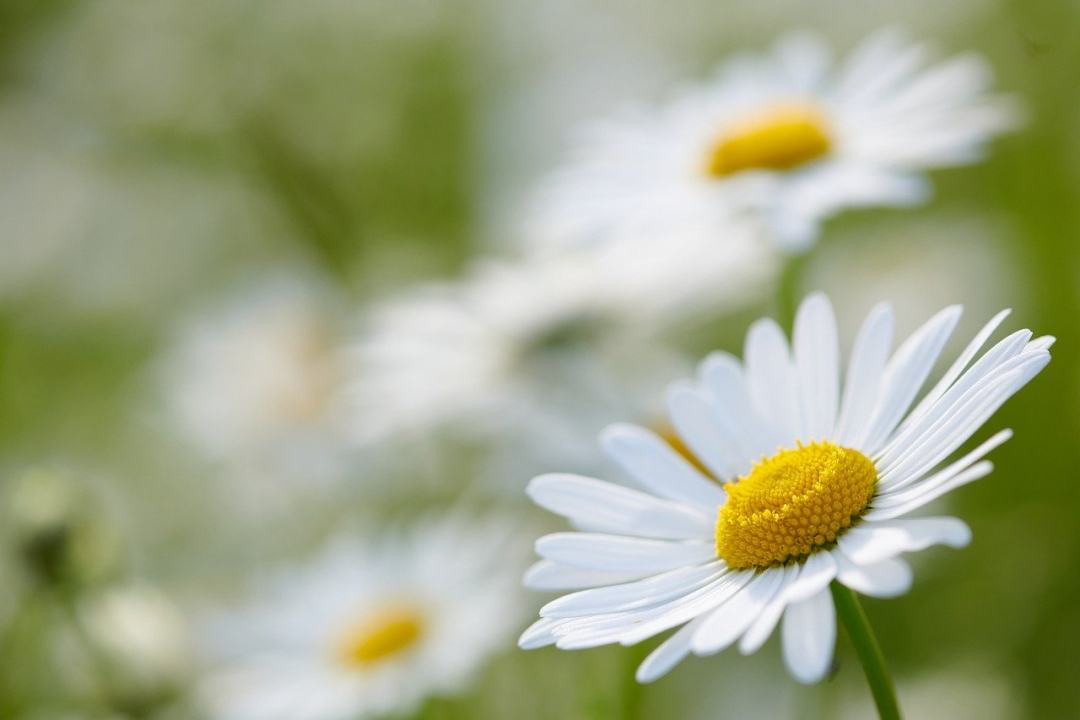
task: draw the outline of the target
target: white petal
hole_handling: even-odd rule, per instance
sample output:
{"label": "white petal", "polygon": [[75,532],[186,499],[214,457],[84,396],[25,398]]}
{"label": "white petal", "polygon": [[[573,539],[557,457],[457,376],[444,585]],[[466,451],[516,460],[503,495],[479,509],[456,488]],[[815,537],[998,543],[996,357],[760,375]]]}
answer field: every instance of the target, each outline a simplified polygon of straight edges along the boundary
{"label": "white petal", "polygon": [[691,503],[712,513],[726,501],[726,495],[719,485],[703,475],[675,451],[661,437],[642,428],[631,425],[619,424],[608,427],[603,433],[601,441],[606,452],[645,488],[658,495],[674,500]]}
{"label": "white petal", "polygon": [[954,475],[966,469],[1012,437],[1012,430],[1006,429],[995,434],[958,460],[954,461],[944,469],[927,478],[912,476],[902,482],[896,481],[880,484],[873,503],[877,507],[882,507],[898,504],[903,500],[896,499],[907,492],[908,485],[916,484],[921,488],[928,488],[947,481]]}
{"label": "white petal", "polygon": [[674,384],[668,394],[668,408],[671,421],[679,435],[694,454],[705,464],[716,478],[729,479],[738,475],[740,468],[748,465],[750,461],[745,455],[736,438],[722,425],[708,400],[697,392],[689,382]]}
{"label": "white petal", "polygon": [[934,404],[923,409],[916,418],[905,421],[904,426],[875,459],[883,473],[888,472],[930,433],[934,432],[957,407],[996,379],[1017,366],[1026,344],[1031,335],[1030,331],[1022,330],[1009,336],[994,346],[951,386],[946,391]]}
{"label": "white petal", "polygon": [[925,381],[944,345],[959,319],[962,309],[958,306],[952,306],[939,312],[902,344],[886,368],[881,395],[865,436],[856,447],[871,456],[884,443],[901,419]]}
{"label": "white petal", "polygon": [[948,517],[898,519],[881,522],[868,522],[850,529],[838,538],[839,549],[850,559],[860,565],[873,564],[905,552],[919,551],[935,544],[943,544],[956,548],[965,547],[971,540],[971,530],[959,519]]}
{"label": "white petal", "polygon": [[801,304],[796,315],[794,333],[794,356],[800,402],[801,438],[805,440],[822,440],[830,437],[835,427],[838,401],[839,355],[835,316],[831,305],[824,294],[816,293],[807,297]]}
{"label": "white petal", "polygon": [[[724,417],[726,426],[739,433],[739,440],[744,450],[744,455],[752,461],[776,452],[780,445],[780,438],[773,427],[760,417],[752,405],[740,363],[728,353],[713,352],[700,365],[699,375],[701,384],[712,400],[716,412]],[[741,475],[750,471],[750,465],[738,468],[737,474]]]}
{"label": "white petal", "polygon": [[798,566],[798,575],[791,581],[785,584],[740,640],[739,650],[742,654],[752,654],[768,639],[784,610],[789,604],[803,601],[827,587],[836,575],[837,565],[830,552],[817,552],[809,557],[803,564]]}
{"label": "white petal", "polygon": [[789,671],[796,680],[803,683],[814,683],[824,678],[831,664],[836,638],[836,617],[830,589],[826,588],[809,598],[789,606],[784,615],[781,633],[784,659]]}
{"label": "white petal", "polygon": [[758,414],[777,428],[782,444],[790,444],[797,438],[800,424],[796,393],[795,371],[784,335],[778,325],[770,319],[764,319],[755,322],[748,331],[745,348],[746,380],[750,397]]}
{"label": "white petal", "polygon": [[540,560],[532,565],[524,575],[523,582],[526,587],[534,590],[547,591],[576,590],[626,582],[641,578],[643,573],[617,573],[583,569],[566,565],[548,560]]}
{"label": "white petal", "polygon": [[721,560],[702,565],[684,567],[637,581],[587,590],[563,596],[545,605],[540,612],[541,616],[561,618],[628,611],[658,605],[688,594],[720,577],[727,570]]}
{"label": "white petal", "polygon": [[895,498],[897,504],[880,507],[876,506],[863,516],[865,520],[880,521],[900,517],[924,506],[958,487],[984,477],[992,472],[994,466],[988,461],[983,461],[949,477],[947,482],[936,483],[931,487],[925,488],[920,485],[903,493],[898,493]]}
{"label": "white petal", "polygon": [[663,612],[647,618],[625,633],[619,641],[625,645],[630,645],[688,621],[706,613],[724,603],[731,597],[741,592],[754,578],[754,571],[737,571],[729,573],[709,586],[673,603]]}
{"label": "white petal", "polygon": [[746,587],[710,613],[692,640],[692,649],[695,654],[706,655],[721,651],[735,641],[754,621],[780,588],[785,575],[784,570],[771,568],[760,572]]}
{"label": "white petal", "polygon": [[844,446],[860,445],[877,401],[892,340],[893,330],[893,316],[891,307],[884,302],[873,308],[861,327],[854,344],[848,369],[843,397],[843,404],[836,432],[837,443]]}
{"label": "white petal", "polygon": [[881,480],[885,488],[908,483],[911,477],[920,477],[943,461],[966,441],[1014,394],[1035,376],[1049,361],[1049,355],[1041,352],[1034,357],[1022,358],[1023,364],[999,378],[987,378],[988,387],[974,388],[969,399],[950,411],[949,415],[942,418],[935,432],[929,434],[909,451],[903,459],[881,474]]}
{"label": "white petal", "polygon": [[888,598],[899,596],[907,592],[912,585],[913,575],[910,565],[902,559],[897,557],[870,564],[858,565],[853,562],[841,551],[833,551],[838,567],[837,581],[857,592],[871,597]]}
{"label": "white petal", "polygon": [[714,519],[703,514],[694,506],[659,499],[645,493],[595,479],[569,474],[549,474],[533,478],[525,491],[539,506],[568,518],[576,523],[579,528],[591,531],[667,539],[698,539],[711,537]]}
{"label": "white petal", "polygon": [[543,558],[580,568],[613,572],[661,572],[686,565],[708,562],[715,557],[715,548],[711,542],[671,542],[592,533],[580,533],[568,532],[545,535],[536,541],[536,552]]}
{"label": "white petal", "polygon": [[691,640],[703,618],[697,618],[684,626],[649,654],[636,671],[636,680],[641,683],[650,683],[663,676],[688,655],[690,651]]}
{"label": "white petal", "polygon": [[554,644],[557,639],[551,631],[555,621],[543,618],[533,623],[528,629],[523,632],[518,641],[518,646],[523,649],[534,649]]}
{"label": "white petal", "polygon": [[904,421],[904,425],[909,424],[919,417],[925,410],[933,405],[958,378],[987,340],[1010,313],[1011,309],[1005,309],[996,314],[975,336],[934,387],[928,392]]}

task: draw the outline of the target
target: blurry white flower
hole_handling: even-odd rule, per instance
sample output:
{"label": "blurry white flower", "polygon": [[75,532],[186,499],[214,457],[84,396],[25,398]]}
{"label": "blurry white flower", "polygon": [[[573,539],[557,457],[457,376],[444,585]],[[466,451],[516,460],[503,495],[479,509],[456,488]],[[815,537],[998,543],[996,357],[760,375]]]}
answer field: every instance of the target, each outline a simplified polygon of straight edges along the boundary
{"label": "blurry white flower", "polygon": [[208,629],[208,641],[223,658],[222,668],[207,681],[204,696],[215,717],[225,720],[343,720],[413,711],[425,697],[460,692],[488,658],[505,645],[521,617],[521,598],[516,588],[521,550],[508,523],[452,516],[383,542],[366,544],[345,540],[331,546],[307,568],[281,574],[259,592],[257,601],[249,608],[217,618]]}
{"label": "blurry white flower", "polygon": [[1002,430],[956,461],[948,460],[1004,402],[1047,366],[1052,339],[1017,330],[975,358],[1008,313],[1000,312],[978,332],[937,384],[915,402],[961,313],[957,305],[937,313],[891,354],[893,324],[891,308],[882,303],[869,314],[855,341],[843,391],[835,317],[826,297],[812,294],[799,307],[790,349],[782,331],[772,320],[757,321],[748,332],[744,364],[722,352],[705,359],[695,381],[675,384],[668,397],[673,426],[707,472],[697,470],[654,434],[629,424],[610,427],[603,446],[649,493],[572,474],[538,476],[528,488],[536,503],[571,520],[577,531],[541,537],[535,548],[544,559],[530,570],[525,582],[538,589],[583,589],[547,604],[519,642],[524,647],[586,648],[615,643],[632,645],[671,629],[680,628],[649,655],[636,674],[643,683],[659,678],[689,654],[711,655],[736,644],[744,655],[759,650],[782,619],[781,638],[786,665],[797,681],[817,682],[831,665],[836,632],[831,582],[870,596],[891,597],[909,590],[912,568],[899,556],[938,544],[961,547],[970,542],[970,528],[953,517],[908,517],[951,490],[990,474],[993,465],[983,458],[1012,434]]}
{"label": "blurry white flower", "polygon": [[93,646],[87,660],[101,666],[86,671],[90,676],[102,675],[108,683],[108,691],[114,702],[143,704],[164,701],[179,691],[188,680],[193,668],[193,649],[186,620],[165,595],[151,587],[143,585],[131,585],[114,588],[87,599],[79,607],[79,617],[87,639]]}
{"label": "blurry white flower", "polygon": [[686,90],[666,107],[629,112],[596,125],[582,139],[572,162],[554,177],[536,205],[528,230],[536,244],[586,243],[628,236],[663,242],[686,226],[709,228],[720,238],[727,213],[749,209],[759,214],[782,247],[799,251],[814,242],[821,221],[847,207],[909,205],[923,201],[929,192],[925,169],[971,162],[979,158],[986,141],[1015,122],[1013,106],[1001,98],[986,96],[991,74],[982,59],[968,54],[929,66],[927,49],[887,30],[864,40],[841,67],[832,69],[829,50],[815,36],[793,35],[783,38],[768,56],[741,56],[721,66],[714,81]]}
{"label": "blurry white flower", "polygon": [[723,243],[699,234],[681,235],[662,245],[611,245],[529,257],[515,262],[488,263],[477,268],[460,282],[423,287],[374,308],[367,332],[356,349],[353,392],[355,430],[364,440],[445,427],[464,433],[494,431],[505,434],[544,416],[566,422],[597,411],[594,403],[604,396],[621,401],[621,409],[629,410],[627,398],[657,397],[659,370],[671,370],[673,354],[660,339],[664,332],[708,312],[744,304],[765,288],[773,266],[771,255],[743,227],[731,226]]}
{"label": "blurry white flower", "polygon": [[335,306],[327,291],[313,284],[279,278],[245,289],[214,313],[194,318],[182,328],[164,366],[172,410],[184,435],[208,457],[244,470],[254,470],[309,479],[333,475],[347,450],[337,403],[343,372],[338,346]]}

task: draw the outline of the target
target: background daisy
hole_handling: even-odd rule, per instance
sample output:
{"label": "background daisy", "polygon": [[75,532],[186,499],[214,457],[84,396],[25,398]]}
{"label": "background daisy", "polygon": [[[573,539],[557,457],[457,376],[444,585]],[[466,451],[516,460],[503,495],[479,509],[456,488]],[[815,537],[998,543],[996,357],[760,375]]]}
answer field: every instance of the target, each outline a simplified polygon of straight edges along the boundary
{"label": "background daisy", "polygon": [[370,543],[340,538],[305,567],[278,575],[261,589],[250,606],[210,620],[205,640],[223,664],[207,682],[204,695],[212,716],[234,720],[334,720],[410,713],[428,696],[458,693],[486,661],[504,647],[520,618],[521,598],[515,587],[521,548],[508,524],[489,519],[470,520],[460,515],[425,523],[410,532]]}
{"label": "background daisy", "polygon": [[601,242],[630,237],[661,241],[690,223],[710,228],[714,237],[723,238],[726,215],[750,208],[762,219],[779,247],[802,251],[816,239],[822,221],[846,207],[903,206],[924,202],[930,190],[924,170],[976,161],[988,139],[1015,123],[1017,113],[1011,102],[987,94],[991,77],[984,60],[970,54],[931,64],[929,50],[893,31],[881,31],[862,42],[839,67],[834,68],[830,50],[820,38],[809,34],[787,35],[766,56],[744,55],[723,64],[711,81],[686,90],[658,109],[640,106],[595,124],[583,134],[569,163],[555,173],[525,226],[536,245]]}

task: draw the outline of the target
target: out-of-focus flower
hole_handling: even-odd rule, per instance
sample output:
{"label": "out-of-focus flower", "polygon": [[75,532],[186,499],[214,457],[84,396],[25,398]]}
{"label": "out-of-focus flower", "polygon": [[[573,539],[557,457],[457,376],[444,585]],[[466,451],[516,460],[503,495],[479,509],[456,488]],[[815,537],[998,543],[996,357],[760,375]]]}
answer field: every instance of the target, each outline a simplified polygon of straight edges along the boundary
{"label": "out-of-focus flower", "polygon": [[226,463],[240,471],[309,479],[334,476],[347,451],[337,399],[344,373],[339,352],[334,302],[328,292],[313,283],[277,278],[243,290],[215,313],[195,318],[182,328],[164,367],[172,409],[183,433],[209,458]]}
{"label": "out-of-focus flower", "polygon": [[1008,312],[999,313],[977,334],[937,383],[912,407],[961,312],[957,305],[938,312],[890,356],[893,314],[886,304],[872,310],[854,343],[844,391],[840,393],[840,357],[833,309],[824,295],[811,295],[798,310],[791,349],[777,323],[761,319],[747,333],[745,364],[720,352],[703,361],[696,381],[675,384],[668,397],[673,426],[708,473],[698,471],[654,434],[633,425],[612,426],[604,435],[604,447],[649,493],[574,475],[546,475],[533,480],[528,493],[539,505],[569,518],[580,531],[543,536],[535,547],[544,559],[527,574],[526,583],[539,589],[585,589],[550,602],[520,641],[523,648],[554,644],[567,650],[616,643],[630,645],[682,625],[642,663],[636,676],[643,683],[658,678],[689,654],[712,655],[736,643],[744,655],[760,649],[783,616],[782,645],[787,667],[799,682],[819,681],[830,667],[836,635],[831,581],[871,596],[891,597],[909,590],[912,569],[898,556],[940,543],[959,548],[970,541],[970,529],[955,517],[905,517],[957,487],[987,475],[993,467],[983,457],[1012,434],[1002,430],[958,460],[942,465],[1002,404],[1047,365],[1052,340],[1021,329],[974,358]]}
{"label": "out-of-focus flower", "polygon": [[628,398],[643,396],[624,389],[655,375],[657,367],[670,367],[671,352],[660,339],[664,332],[703,313],[737,306],[755,298],[768,281],[773,267],[771,255],[743,228],[734,225],[718,244],[702,234],[679,235],[663,246],[614,245],[533,256],[517,261],[482,264],[460,282],[424,287],[375,307],[370,317],[368,331],[356,347],[353,385],[354,427],[361,437],[369,440],[445,427],[462,433],[496,431],[504,435],[528,425],[527,418],[550,416],[571,419],[587,406],[584,397],[618,399],[625,409]]}
{"label": "out-of-focus flower", "polygon": [[69,590],[97,582],[116,569],[120,552],[120,543],[117,533],[66,471],[46,468],[34,468],[18,476],[8,487],[6,497],[7,529],[18,548],[23,566],[37,583]]}
{"label": "out-of-focus flower", "polygon": [[78,620],[83,631],[81,638],[89,645],[80,656],[86,663],[79,674],[118,710],[145,710],[173,700],[192,676],[194,654],[188,627],[182,615],[163,593],[149,586],[134,584],[116,587],[85,599],[78,608]]}
{"label": "out-of-focus flower", "polygon": [[521,598],[516,588],[522,549],[509,525],[492,519],[476,521],[455,514],[386,541],[366,544],[347,539],[332,545],[307,568],[282,574],[261,591],[254,606],[212,620],[207,639],[223,659],[222,667],[206,683],[205,698],[214,716],[234,720],[336,720],[409,712],[427,697],[460,691],[493,653],[504,644],[521,616]]}
{"label": "out-of-focus flower", "polygon": [[863,41],[840,68],[833,70],[828,49],[813,35],[792,35],[780,40],[770,55],[738,57],[722,66],[714,81],[686,91],[660,110],[639,109],[597,124],[583,137],[573,161],[554,177],[538,201],[527,228],[536,244],[587,243],[629,236],[663,242],[686,226],[712,227],[719,238],[728,214],[749,209],[762,218],[781,247],[800,251],[815,241],[821,221],[845,208],[861,206],[901,206],[922,202],[930,191],[924,170],[978,160],[986,141],[1015,122],[1016,111],[1007,100],[986,95],[991,73],[981,59],[969,54],[929,66],[927,47],[908,42],[895,32],[883,31]]}

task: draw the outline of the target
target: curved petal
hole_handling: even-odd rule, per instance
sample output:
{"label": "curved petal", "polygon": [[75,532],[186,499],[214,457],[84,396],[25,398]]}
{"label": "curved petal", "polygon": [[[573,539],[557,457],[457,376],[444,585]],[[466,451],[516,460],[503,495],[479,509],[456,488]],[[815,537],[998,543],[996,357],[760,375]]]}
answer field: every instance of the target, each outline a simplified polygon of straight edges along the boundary
{"label": "curved petal", "polygon": [[642,428],[626,424],[617,424],[607,428],[602,434],[601,443],[606,452],[645,488],[658,495],[674,500],[691,503],[712,513],[726,501],[726,494],[716,483],[704,476],[657,435]]}
{"label": "curved petal", "polygon": [[801,683],[814,683],[825,677],[831,665],[836,637],[836,619],[831,592],[827,588],[800,602],[790,605],[785,612],[781,632],[783,653],[786,665],[794,678]]}
{"label": "curved petal", "polygon": [[607,482],[570,474],[547,474],[534,478],[526,488],[526,492],[537,505],[574,521],[578,527],[594,532],[611,533],[663,539],[699,539],[711,537],[713,521],[694,506],[659,499],[651,495]]}
{"label": "curved petal", "polygon": [[800,406],[801,428],[800,439],[813,441],[829,439],[835,427],[839,393],[839,355],[836,322],[833,308],[823,293],[813,293],[804,300],[797,311],[793,336],[794,358],[797,377]]}
{"label": "curved petal", "polygon": [[861,565],[873,564],[905,552],[919,551],[935,544],[942,544],[957,548],[964,547],[970,542],[971,532],[967,525],[957,518],[946,517],[896,519],[882,522],[867,522],[857,527],[852,528],[838,538],[839,549],[852,561]]}
{"label": "curved petal", "polygon": [[708,562],[715,557],[715,549],[712,543],[700,542],[672,542],[594,533],[563,532],[546,535],[537,540],[535,546],[537,554],[544,558],[579,568],[612,572],[628,572],[657,573],[688,565]]}

